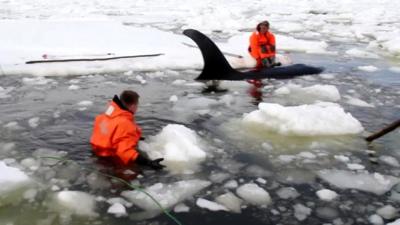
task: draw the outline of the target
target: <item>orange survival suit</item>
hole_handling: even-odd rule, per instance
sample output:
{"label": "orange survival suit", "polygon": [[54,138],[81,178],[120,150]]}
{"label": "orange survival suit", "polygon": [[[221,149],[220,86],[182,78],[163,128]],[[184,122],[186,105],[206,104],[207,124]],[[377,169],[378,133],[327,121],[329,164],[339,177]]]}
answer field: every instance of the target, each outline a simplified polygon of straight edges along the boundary
{"label": "orange survival suit", "polygon": [[136,150],[136,146],[141,136],[141,128],[134,122],[134,115],[125,108],[118,97],[119,96],[114,96],[113,100],[109,104],[105,112],[95,117],[93,132],[90,141],[93,151],[97,156],[104,157],[110,157],[121,162],[125,165],[136,160],[139,155],[138,151]]}
{"label": "orange survival suit", "polygon": [[258,31],[254,31],[250,37],[250,42],[249,51],[252,57],[256,59],[257,61],[257,66],[258,68],[263,67],[262,59],[268,59],[272,63],[274,62],[275,54],[276,56],[275,45],[275,37],[273,33],[269,32],[269,31],[264,34],[262,34]]}

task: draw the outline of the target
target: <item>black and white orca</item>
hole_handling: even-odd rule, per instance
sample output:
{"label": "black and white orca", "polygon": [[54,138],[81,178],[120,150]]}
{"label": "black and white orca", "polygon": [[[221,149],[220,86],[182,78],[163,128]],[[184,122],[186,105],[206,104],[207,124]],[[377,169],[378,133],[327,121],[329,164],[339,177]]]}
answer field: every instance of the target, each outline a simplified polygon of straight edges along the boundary
{"label": "black and white orca", "polygon": [[324,69],[320,67],[315,67],[303,64],[295,64],[270,68],[265,68],[257,70],[251,70],[242,72],[232,68],[222,53],[212,40],[211,41],[205,34],[193,29],[186,29],[182,33],[192,39],[198,46],[202,54],[204,62],[204,67],[200,75],[195,80],[207,81],[208,80],[238,80],[261,79],[271,78],[278,79],[290,79],[299,76],[317,74],[321,73]]}

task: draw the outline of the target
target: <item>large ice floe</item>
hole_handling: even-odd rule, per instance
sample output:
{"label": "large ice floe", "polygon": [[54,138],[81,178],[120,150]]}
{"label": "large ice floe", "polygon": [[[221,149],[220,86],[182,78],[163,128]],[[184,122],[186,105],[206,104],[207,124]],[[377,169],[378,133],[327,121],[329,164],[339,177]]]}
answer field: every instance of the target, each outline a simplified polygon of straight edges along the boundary
{"label": "large ice floe", "polygon": [[[126,198],[130,201],[135,205],[146,211],[157,211],[162,212],[158,204],[159,204],[164,208],[170,208],[174,206],[188,198],[194,195],[198,192],[207,187],[212,183],[204,180],[192,179],[194,180],[189,180],[179,181],[171,184],[157,183],[144,189],[145,192],[138,190],[128,191],[124,191],[120,194]],[[154,199],[149,196],[150,194]]]}
{"label": "large ice floe", "polygon": [[99,215],[95,211],[96,202],[94,196],[84,192],[80,191],[60,191],[53,196],[53,205],[52,209],[64,214],[68,215],[72,214],[82,216],[95,216]]}
{"label": "large ice floe", "polygon": [[326,102],[321,102],[311,105],[289,106],[286,107],[278,104],[270,103],[260,103],[258,106],[259,109],[244,116],[243,123],[251,127],[262,127],[263,129],[272,131],[284,135],[314,136],[323,135],[338,135],[357,134],[363,131],[361,123],[350,114],[345,112],[343,108],[338,104]]}
{"label": "large ice floe", "polygon": [[325,181],[340,188],[345,189],[355,189],[376,194],[381,195],[387,192],[396,184],[400,181],[400,179],[392,176],[384,175],[377,173],[369,173],[365,171],[360,172],[356,172],[341,170],[322,170],[318,172],[318,176]]}
{"label": "large ice floe", "polygon": [[0,206],[15,202],[21,199],[22,193],[28,189],[33,183],[31,179],[23,172],[17,168],[12,167],[8,166],[2,161],[0,161]]}
{"label": "large ice floe", "polygon": [[167,166],[167,169],[173,173],[182,173],[187,174],[194,173],[199,167],[200,163],[204,161],[206,157],[206,153],[201,146],[201,141],[196,132],[182,125],[176,124],[169,124],[158,134],[149,138],[149,142],[141,144],[141,149],[147,153],[151,159],[164,158],[163,164]]}

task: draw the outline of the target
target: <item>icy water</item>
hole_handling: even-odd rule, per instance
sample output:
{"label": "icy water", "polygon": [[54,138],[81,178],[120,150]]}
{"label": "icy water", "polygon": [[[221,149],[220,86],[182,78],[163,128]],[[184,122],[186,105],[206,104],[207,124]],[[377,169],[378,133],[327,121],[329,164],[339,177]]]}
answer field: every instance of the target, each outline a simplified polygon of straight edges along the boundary
{"label": "icy water", "polygon": [[[98,177],[93,171],[102,169],[92,154],[88,143],[94,116],[104,110],[107,101],[124,89],[136,90],[141,96],[137,120],[143,129],[145,138],[154,135],[167,124],[182,124],[197,132],[204,141],[208,156],[198,173],[187,175],[174,175],[164,172],[142,171],[144,177],[132,181],[146,187],[157,182],[167,183],[194,178],[210,180],[213,184],[183,202],[190,208],[190,212],[172,213],[183,224],[253,224],[369,224],[368,218],[384,205],[399,207],[399,198],[393,197],[400,188],[394,187],[392,191],[382,195],[351,189],[341,189],[318,177],[318,171],[325,169],[348,169],[345,163],[335,159],[335,155],[345,156],[353,163],[362,164],[369,173],[378,172],[385,175],[400,177],[400,169],[394,165],[389,165],[386,160],[379,160],[381,156],[391,156],[400,160],[400,134],[399,129],[368,145],[362,138],[399,118],[400,94],[399,74],[384,69],[371,73],[355,70],[353,66],[361,64],[378,64],[380,68],[385,68],[385,62],[376,62],[366,59],[349,60],[328,56],[307,56],[303,54],[293,54],[293,61],[325,66],[326,70],[322,76],[309,76],[289,81],[265,80],[266,88],[256,89],[245,82],[223,82],[223,86],[230,90],[224,93],[202,93],[202,87],[192,81],[199,72],[193,70],[149,72],[135,72],[131,74],[109,74],[69,77],[51,77],[43,78],[20,76],[0,76],[0,85],[8,91],[0,100],[0,159],[19,167],[22,160],[44,156],[65,156],[72,161],[57,165],[46,165],[46,159],[36,168],[22,167],[37,183],[34,197],[21,200],[0,208],[0,223],[17,225],[38,224],[176,224],[165,215],[149,216],[141,214],[141,210],[134,206],[127,208],[128,216],[119,218],[107,213],[109,204],[98,200],[96,209],[97,217],[67,216],[56,210],[52,204],[52,194],[59,189],[79,190],[108,199],[117,196],[129,187],[105,177]],[[243,114],[256,110],[258,102],[271,102],[286,105],[298,105],[313,102],[305,96],[278,96],[273,91],[290,82],[306,87],[318,84],[328,84],[336,86],[342,97],[338,103],[362,123],[366,131],[360,135],[313,137],[284,136],[272,133],[258,132],[256,128],[248,129],[239,124]],[[195,203],[199,197],[211,200],[230,189],[223,184],[234,179],[240,184],[254,182],[269,192],[273,202],[266,206],[244,205],[241,213],[215,212],[197,207]],[[340,196],[331,202],[319,200],[315,192],[324,188],[336,191]],[[348,104],[346,96],[361,99],[375,107],[364,107]],[[216,100],[217,104],[199,106],[193,103],[202,98]],[[175,94],[179,100],[174,104],[168,100]],[[136,75],[142,76],[148,83],[141,84]],[[299,213],[299,205],[311,211]],[[79,86],[78,90],[70,90],[71,85]],[[283,160],[282,156],[294,156],[289,160]],[[186,80],[180,84],[175,80]]]}

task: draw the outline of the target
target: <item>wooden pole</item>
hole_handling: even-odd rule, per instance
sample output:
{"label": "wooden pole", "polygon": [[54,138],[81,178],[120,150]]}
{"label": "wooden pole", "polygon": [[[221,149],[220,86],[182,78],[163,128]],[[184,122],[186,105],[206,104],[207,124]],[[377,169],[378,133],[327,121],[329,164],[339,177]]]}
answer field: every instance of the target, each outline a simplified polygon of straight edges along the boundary
{"label": "wooden pole", "polygon": [[44,63],[67,62],[82,61],[101,61],[118,59],[129,58],[148,57],[153,57],[157,56],[164,55],[163,53],[159,53],[157,54],[138,55],[124,56],[115,57],[99,58],[85,58],[67,59],[49,60],[38,60],[24,62],[27,64]]}
{"label": "wooden pole", "polygon": [[394,130],[398,127],[400,126],[400,119],[392,123],[386,127],[379,131],[373,134],[366,138],[365,139],[366,141],[371,142],[376,139]]}

